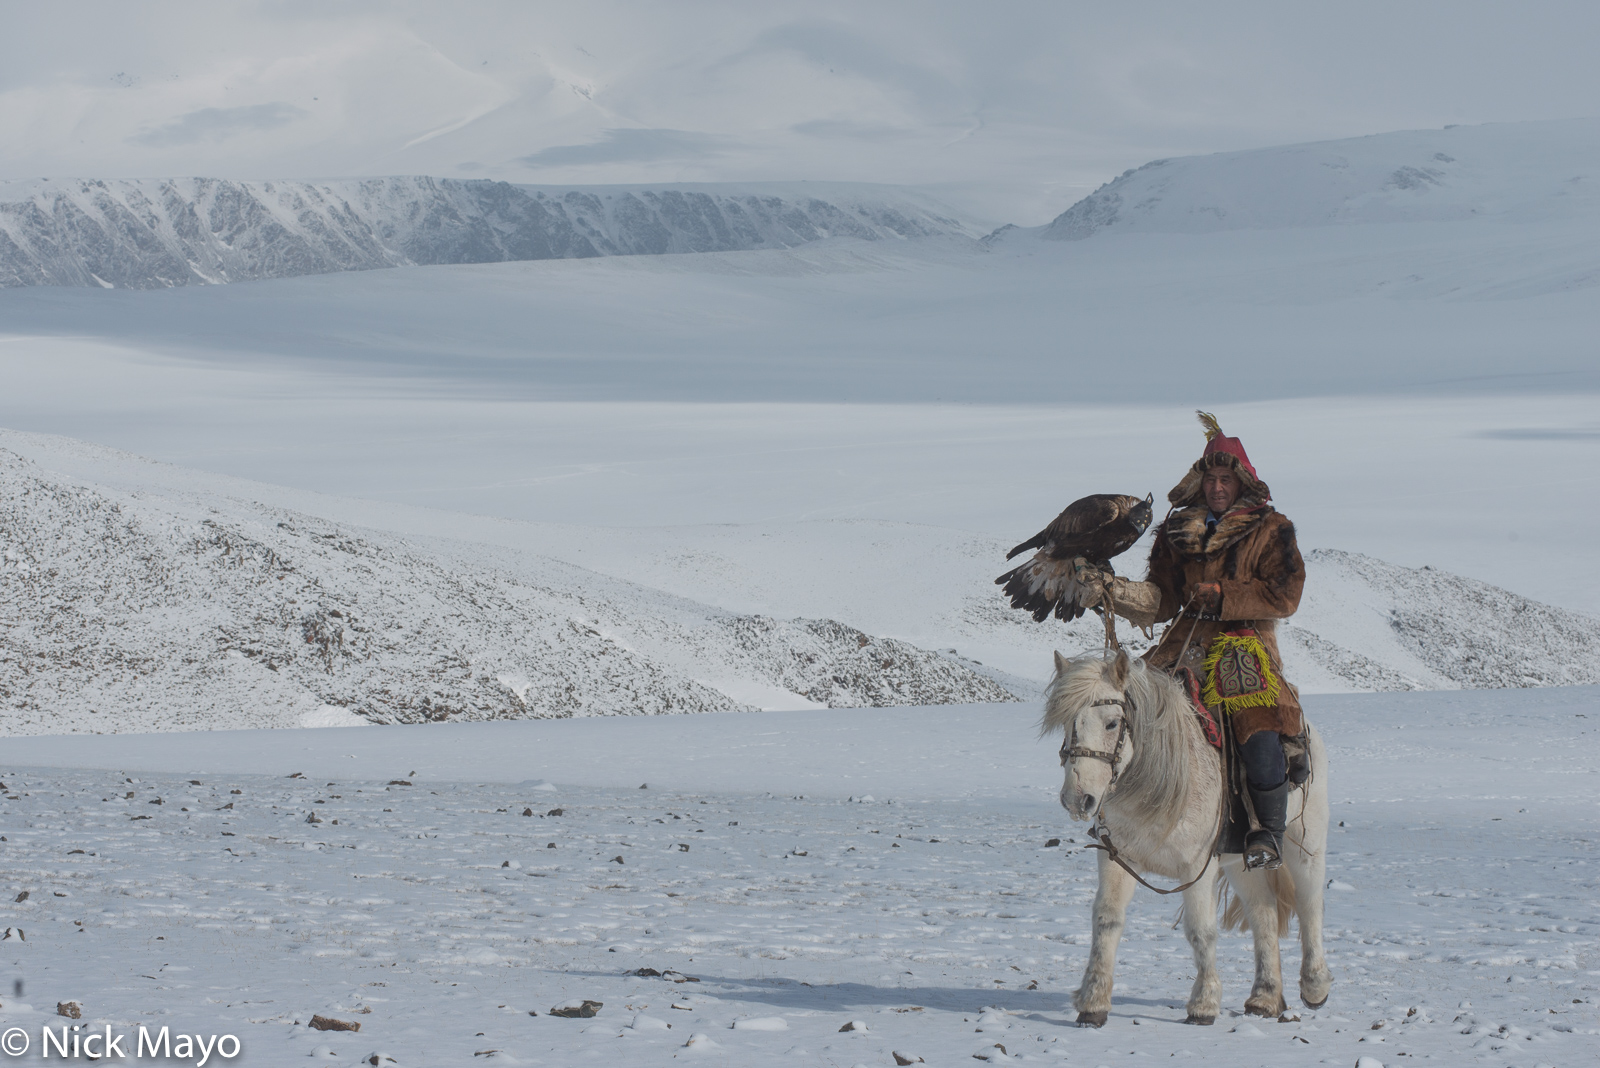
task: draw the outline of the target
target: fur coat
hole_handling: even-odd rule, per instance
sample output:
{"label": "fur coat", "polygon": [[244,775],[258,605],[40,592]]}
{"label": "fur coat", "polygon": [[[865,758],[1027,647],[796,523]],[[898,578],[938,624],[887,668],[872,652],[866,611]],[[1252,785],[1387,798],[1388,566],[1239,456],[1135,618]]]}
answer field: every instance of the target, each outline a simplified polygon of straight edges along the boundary
{"label": "fur coat", "polygon": [[[1292,523],[1268,504],[1245,501],[1222,517],[1213,533],[1206,534],[1207,507],[1201,503],[1172,512],[1160,526],[1151,552],[1146,582],[1160,595],[1153,619],[1170,622],[1159,643],[1144,655],[1153,668],[1170,669],[1182,662],[1203,679],[1202,664],[1217,634],[1246,627],[1256,630],[1281,684],[1276,705],[1242,708],[1231,716],[1238,741],[1242,742],[1257,731],[1272,729],[1283,735],[1297,735],[1303,728],[1297,690],[1284,677],[1275,631],[1276,621],[1296,612],[1306,575]],[[1185,613],[1200,583],[1218,583],[1223,597],[1217,618],[1197,618],[1192,609]]]}

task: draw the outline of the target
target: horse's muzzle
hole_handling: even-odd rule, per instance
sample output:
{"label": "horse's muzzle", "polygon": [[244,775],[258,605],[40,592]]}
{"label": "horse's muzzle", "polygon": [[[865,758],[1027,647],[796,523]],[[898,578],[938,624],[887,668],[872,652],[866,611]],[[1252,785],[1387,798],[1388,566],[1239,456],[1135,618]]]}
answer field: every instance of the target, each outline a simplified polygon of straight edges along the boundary
{"label": "horse's muzzle", "polygon": [[1091,819],[1097,810],[1099,799],[1092,795],[1083,793],[1063,787],[1060,796],[1062,807],[1067,810],[1073,821],[1085,821]]}

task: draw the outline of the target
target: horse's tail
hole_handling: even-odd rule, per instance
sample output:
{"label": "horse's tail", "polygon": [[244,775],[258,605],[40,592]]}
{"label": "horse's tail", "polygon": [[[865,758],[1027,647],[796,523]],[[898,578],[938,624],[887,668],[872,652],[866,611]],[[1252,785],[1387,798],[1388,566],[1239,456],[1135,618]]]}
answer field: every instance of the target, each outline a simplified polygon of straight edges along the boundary
{"label": "horse's tail", "polygon": [[[1268,885],[1275,894],[1278,924],[1278,937],[1287,937],[1296,902],[1296,890],[1293,878],[1286,866],[1264,872]],[[1230,895],[1221,922],[1222,930],[1243,930],[1247,927],[1244,903],[1239,897]]]}

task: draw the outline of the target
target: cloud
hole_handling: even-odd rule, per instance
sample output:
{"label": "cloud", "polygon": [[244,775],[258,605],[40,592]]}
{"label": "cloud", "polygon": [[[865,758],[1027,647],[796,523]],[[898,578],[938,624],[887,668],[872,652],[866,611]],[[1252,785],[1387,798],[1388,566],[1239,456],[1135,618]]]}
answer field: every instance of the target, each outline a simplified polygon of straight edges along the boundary
{"label": "cloud", "polygon": [[697,158],[723,154],[731,140],[721,136],[695,132],[667,129],[616,128],[604,130],[602,139],[588,144],[553,146],[521,158],[518,162],[537,167],[630,162],[649,162],[673,159]]}
{"label": "cloud", "polygon": [[160,127],[129,139],[134,143],[152,147],[168,147],[193,144],[204,141],[221,141],[237,134],[276,129],[306,116],[310,113],[283,101],[265,104],[225,108],[204,108],[184,114]]}

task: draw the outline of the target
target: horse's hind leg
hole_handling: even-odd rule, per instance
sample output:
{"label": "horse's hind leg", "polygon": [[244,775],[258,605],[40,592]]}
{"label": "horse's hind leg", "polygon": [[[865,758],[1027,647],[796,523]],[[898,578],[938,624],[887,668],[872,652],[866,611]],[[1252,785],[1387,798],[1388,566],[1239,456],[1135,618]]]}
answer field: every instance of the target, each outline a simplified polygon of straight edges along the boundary
{"label": "horse's hind leg", "polygon": [[1287,1008],[1283,995],[1279,941],[1279,922],[1277,880],[1280,872],[1246,871],[1242,870],[1242,858],[1236,856],[1227,861],[1226,872],[1233,889],[1243,907],[1244,919],[1252,934],[1255,960],[1255,979],[1250,996],[1245,1003],[1246,1013],[1264,1016],[1277,1016]]}
{"label": "horse's hind leg", "polygon": [[1126,909],[1136,886],[1135,881],[1102,852],[1099,856],[1098,873],[1099,884],[1093,908],[1093,927],[1090,957],[1081,985],[1074,995],[1074,1004],[1078,1011],[1077,1023],[1097,1027],[1105,1024],[1110,1008],[1117,948],[1124,929]]}
{"label": "horse's hind leg", "polygon": [[1196,976],[1187,1005],[1187,1024],[1212,1025],[1219,1010],[1221,985],[1216,966],[1218,869],[1213,863],[1203,878],[1183,892],[1184,931],[1193,951],[1196,968]]}

